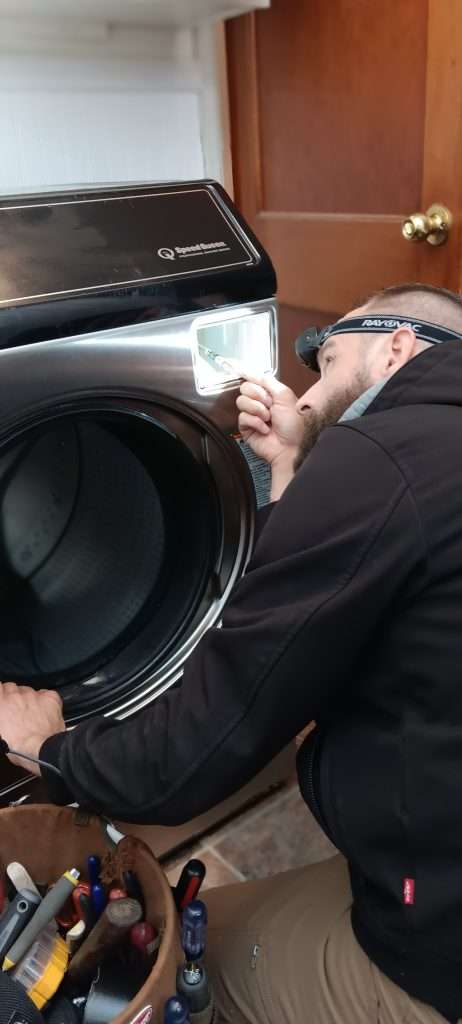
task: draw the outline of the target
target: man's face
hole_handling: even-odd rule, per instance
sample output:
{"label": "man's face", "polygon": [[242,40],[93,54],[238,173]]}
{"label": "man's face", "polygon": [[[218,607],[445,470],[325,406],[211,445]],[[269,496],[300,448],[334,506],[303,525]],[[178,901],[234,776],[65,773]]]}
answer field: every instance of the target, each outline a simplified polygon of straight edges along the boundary
{"label": "man's face", "polygon": [[[297,403],[298,412],[305,418],[304,435],[294,469],[299,467],[318,439],[323,429],[336,423],[352,403],[374,383],[374,377],[367,360],[367,348],[362,335],[352,333],[343,335],[336,335],[326,341],[319,351],[318,360],[320,368],[320,378],[301,397]],[[352,311],[346,318],[361,315],[362,309]]]}

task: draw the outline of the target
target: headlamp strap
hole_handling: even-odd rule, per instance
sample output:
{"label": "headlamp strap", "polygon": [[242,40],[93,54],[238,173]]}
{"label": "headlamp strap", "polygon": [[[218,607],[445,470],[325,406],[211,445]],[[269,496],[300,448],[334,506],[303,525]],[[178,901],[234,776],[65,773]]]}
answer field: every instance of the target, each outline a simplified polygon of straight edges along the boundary
{"label": "headlamp strap", "polygon": [[319,333],[321,346],[327,339],[336,334],[353,333],[391,333],[403,327],[411,328],[419,340],[431,343],[442,343],[447,341],[456,340],[462,341],[462,335],[452,330],[430,322],[413,318],[397,317],[392,314],[380,314],[379,316],[359,317],[351,317],[329,326]]}

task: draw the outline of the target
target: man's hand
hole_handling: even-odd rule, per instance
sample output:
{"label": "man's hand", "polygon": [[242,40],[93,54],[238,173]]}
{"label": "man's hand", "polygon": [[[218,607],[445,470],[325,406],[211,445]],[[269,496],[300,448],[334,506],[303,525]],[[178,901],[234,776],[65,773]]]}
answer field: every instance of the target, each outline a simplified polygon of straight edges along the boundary
{"label": "man's hand", "polygon": [[277,500],[293,476],[293,464],[302,439],[304,422],[296,408],[297,399],[294,393],[270,374],[258,379],[246,375],[236,402],[239,412],[238,424],[240,433],[258,457],[262,458],[270,464],[272,471],[272,500]]}
{"label": "man's hand", "polygon": [[[0,735],[11,748],[37,758],[43,742],[51,736],[66,730],[62,712],[62,700],[57,692],[48,690],[36,691],[26,686],[18,686],[13,683],[2,683],[0,687]],[[40,776],[40,768],[13,755],[8,755],[10,761]]]}

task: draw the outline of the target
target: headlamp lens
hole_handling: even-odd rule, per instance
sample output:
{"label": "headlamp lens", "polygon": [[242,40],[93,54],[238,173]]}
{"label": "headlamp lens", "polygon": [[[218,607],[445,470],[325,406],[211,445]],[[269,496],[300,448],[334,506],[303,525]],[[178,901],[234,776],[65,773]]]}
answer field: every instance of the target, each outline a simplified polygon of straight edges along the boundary
{"label": "headlamp lens", "polygon": [[316,372],[319,372],[317,354],[319,349],[330,332],[330,325],[324,328],[312,327],[306,328],[297,338],[295,344],[295,350],[298,358],[307,366]]}

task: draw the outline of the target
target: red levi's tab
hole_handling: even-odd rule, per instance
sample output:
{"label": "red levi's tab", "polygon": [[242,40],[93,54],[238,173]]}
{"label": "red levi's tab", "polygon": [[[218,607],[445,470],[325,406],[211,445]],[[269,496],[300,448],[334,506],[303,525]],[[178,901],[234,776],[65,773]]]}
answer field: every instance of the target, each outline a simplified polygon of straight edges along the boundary
{"label": "red levi's tab", "polygon": [[405,878],[403,882],[403,901],[405,905],[414,905],[415,889],[415,880],[411,878]]}

